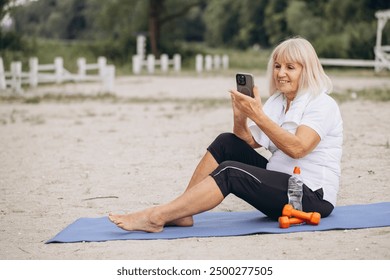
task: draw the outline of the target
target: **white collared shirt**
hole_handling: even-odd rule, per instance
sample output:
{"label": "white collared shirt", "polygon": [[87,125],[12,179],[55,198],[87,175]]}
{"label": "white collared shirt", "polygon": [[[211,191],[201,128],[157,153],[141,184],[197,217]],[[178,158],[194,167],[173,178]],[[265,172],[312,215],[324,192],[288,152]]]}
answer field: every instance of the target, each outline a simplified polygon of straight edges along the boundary
{"label": "white collared shirt", "polygon": [[272,154],[267,165],[267,169],[286,173],[291,175],[295,166],[299,166],[301,170],[301,174],[303,181],[308,187],[314,191],[323,188],[324,194],[324,199],[336,206],[337,196],[339,188],[339,181],[341,170],[340,164],[341,164],[343,133],[342,118],[337,103],[327,94],[321,94],[317,97],[313,97],[309,94],[300,94],[291,102],[289,110],[285,113],[286,100],[283,94],[276,93],[267,100],[263,107],[264,112],[275,122],[280,126],[294,135],[299,125],[304,125],[309,127],[317,132],[321,139],[318,145],[311,153],[300,159],[293,159],[277,148],[273,142],[267,136],[253,121],[249,121],[248,125],[254,138],[260,145],[269,150]]}

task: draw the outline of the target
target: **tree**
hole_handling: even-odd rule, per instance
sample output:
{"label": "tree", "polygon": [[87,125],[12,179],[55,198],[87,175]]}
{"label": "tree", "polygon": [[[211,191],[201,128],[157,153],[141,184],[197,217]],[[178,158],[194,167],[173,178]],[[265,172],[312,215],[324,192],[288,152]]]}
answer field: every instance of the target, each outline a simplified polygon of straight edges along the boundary
{"label": "tree", "polygon": [[205,37],[206,41],[209,45],[214,47],[223,45],[232,46],[234,37],[238,34],[239,30],[239,16],[238,11],[242,1],[226,0],[213,0],[208,3],[204,16],[204,20],[206,25],[206,32]]}
{"label": "tree", "polygon": [[[202,41],[213,47],[233,47],[243,49],[256,45],[264,47],[273,46],[288,37],[299,35],[311,40],[319,55],[326,57],[373,58],[372,48],[375,42],[376,24],[375,12],[379,10],[390,9],[390,0],[319,0],[315,1],[305,0],[150,0],[112,0],[108,1],[94,0],[38,0],[12,9],[15,33],[19,36],[88,41],[95,53],[119,61],[127,61],[135,51],[135,38],[138,33],[148,34],[148,48],[157,56],[162,52],[170,54],[185,49],[189,54],[193,49],[181,43],[189,41]],[[4,6],[17,0],[0,0],[0,16],[4,16]],[[2,46],[11,41],[20,48],[22,44],[14,40],[4,41],[4,33],[0,32]],[[388,23],[383,33],[383,41],[388,43],[390,26]]]}
{"label": "tree", "polygon": [[309,8],[307,2],[303,1],[290,1],[288,6],[286,10],[286,20],[289,32],[290,32],[294,35],[299,35],[311,41],[315,40],[319,34],[323,31],[322,20],[319,16],[314,15],[313,10]]}
{"label": "tree", "polygon": [[266,7],[265,12],[265,18],[264,22],[265,30],[268,36],[270,45],[274,45],[278,43],[282,40],[289,36],[290,34],[287,29],[286,14],[286,9],[288,6],[288,0],[273,0],[275,1],[270,1]]}
{"label": "tree", "polygon": [[[21,36],[13,31],[11,30],[6,30],[4,33],[3,26],[0,26],[0,51],[7,50],[12,50],[19,51],[25,49],[27,49],[27,45],[23,44],[24,43]],[[2,23],[4,18],[11,12],[15,5],[15,1],[11,0],[0,0],[0,23]],[[4,54],[0,53],[0,57]]]}
{"label": "tree", "polygon": [[255,1],[251,0],[243,0],[239,1],[233,0],[213,0],[208,2],[207,8],[204,14],[204,20],[206,27],[205,41],[212,46],[220,46],[222,45],[244,49],[255,45],[268,46],[268,36],[265,27],[265,10],[270,0],[259,0]]}
{"label": "tree", "polygon": [[11,0],[0,0],[0,21],[2,21],[7,12],[8,5],[10,1]]}
{"label": "tree", "polygon": [[86,9],[86,0],[76,0],[71,3],[71,16],[70,20],[67,25],[66,30],[67,35],[66,35],[68,39],[75,39],[79,37],[79,33],[83,33],[87,26],[86,18],[84,13]]}
{"label": "tree", "polygon": [[[182,1],[172,0],[167,2],[166,0],[149,0],[149,36],[151,48],[152,53],[157,56],[159,53],[161,29],[163,25],[178,18],[185,16],[192,8],[201,5],[205,0],[187,0],[184,5]],[[169,7],[169,9],[166,8]]]}

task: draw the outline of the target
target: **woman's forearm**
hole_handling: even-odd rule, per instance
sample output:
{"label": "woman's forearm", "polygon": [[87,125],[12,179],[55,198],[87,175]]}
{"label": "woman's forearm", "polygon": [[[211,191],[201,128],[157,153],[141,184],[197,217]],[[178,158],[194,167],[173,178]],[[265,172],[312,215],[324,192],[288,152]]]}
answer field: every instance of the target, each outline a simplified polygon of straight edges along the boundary
{"label": "woman's forearm", "polygon": [[235,117],[233,128],[233,132],[236,136],[245,141],[249,145],[254,148],[258,148],[261,146],[256,142],[255,141],[247,124],[246,118],[244,119],[236,119]]}
{"label": "woman's forearm", "polygon": [[258,115],[258,116],[254,121],[276,146],[286,154],[291,157],[296,159],[301,158],[308,154],[318,143],[320,140],[319,136],[310,128],[302,126],[298,128],[296,134],[293,134],[285,130],[275,123],[268,117],[263,113]]}

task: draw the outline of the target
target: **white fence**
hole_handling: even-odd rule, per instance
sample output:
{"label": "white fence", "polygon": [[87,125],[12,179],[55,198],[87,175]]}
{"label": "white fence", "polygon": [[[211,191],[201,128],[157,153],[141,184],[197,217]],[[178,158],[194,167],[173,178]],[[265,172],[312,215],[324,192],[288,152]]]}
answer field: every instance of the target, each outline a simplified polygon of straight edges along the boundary
{"label": "white fence", "polygon": [[200,54],[197,54],[195,58],[195,68],[197,73],[201,73],[203,70],[207,71],[223,69],[228,69],[229,65],[229,57],[226,55],[221,55],[223,56],[217,55],[212,56],[210,55],[206,55],[204,56]]}
{"label": "white fence", "polygon": [[[157,68],[160,67],[162,73],[166,73],[169,71],[169,67],[172,66],[175,72],[181,72],[181,57],[179,54],[175,54],[172,59],[169,59],[167,54],[162,54],[159,60],[155,58],[155,56],[151,54],[147,55],[146,59],[142,59],[142,55],[137,54],[133,56],[132,61],[132,69],[134,74],[140,74],[143,68],[145,68],[149,74],[154,74]],[[198,54],[195,58],[195,69],[198,74],[204,71],[209,71],[223,69],[228,69],[229,65],[229,57],[226,55],[220,56],[222,55],[204,55]]]}
{"label": "white fence", "polygon": [[175,54],[170,60],[167,54],[162,54],[160,59],[156,59],[155,56],[151,54],[147,55],[146,59],[143,59],[143,55],[136,54],[132,58],[132,69],[134,74],[140,74],[143,67],[147,67],[146,68],[149,74],[153,74],[158,66],[160,66],[163,73],[168,72],[169,66],[173,66],[174,72],[180,72],[181,68],[181,57],[179,54]]}
{"label": "white fence", "polygon": [[[56,57],[53,64],[39,64],[37,58],[35,57],[29,59],[29,72],[22,72],[22,62],[12,62],[10,66],[10,71],[5,71],[5,70],[2,58],[0,56],[0,90],[6,90],[8,87],[15,92],[20,93],[22,92],[22,85],[26,84],[31,87],[35,87],[39,84],[46,83],[56,83],[58,84],[69,81],[75,82],[90,81],[100,81],[102,84],[102,92],[113,92],[115,74],[115,67],[112,65],[107,65],[107,61],[105,57],[99,57],[97,63],[91,64],[87,64],[85,58],[79,58],[77,61],[78,71],[76,74],[72,74],[64,68],[63,58],[59,57]],[[98,74],[87,74],[89,70],[94,70]]]}
{"label": "white fence", "polygon": [[320,58],[320,61],[323,66],[335,66],[354,67],[358,67],[375,68],[375,71],[378,72],[383,69],[387,69],[386,68],[390,70],[390,62],[389,58],[387,58],[387,62],[385,59],[380,60],[378,59],[374,60],[370,60],[348,59],[330,59]]}
{"label": "white fence", "polygon": [[146,55],[146,37],[143,35],[137,35],[137,44],[136,48],[137,52],[132,58],[132,69],[134,74],[140,74],[143,68],[145,67],[149,74],[153,74],[158,66],[160,66],[162,72],[165,73],[169,71],[169,66],[173,66],[174,72],[180,72],[181,68],[181,57],[179,54],[175,54],[171,60],[167,54],[162,54],[158,60],[153,54]]}
{"label": "white fence", "polygon": [[[136,48],[137,52],[132,58],[132,69],[134,74],[140,74],[143,68],[146,68],[147,72],[151,74],[155,73],[157,67],[160,67],[162,73],[167,73],[171,65],[176,73],[181,71],[181,56],[178,54],[173,55],[173,59],[169,59],[168,54],[161,54],[160,59],[156,59],[153,54],[146,55],[146,37],[143,35],[137,35],[137,44]],[[199,54],[195,58],[195,67],[197,72],[200,73],[205,70],[206,71],[216,70],[221,69],[228,69],[229,65],[229,59],[227,55],[213,55],[215,56],[207,55],[204,56]]]}
{"label": "white fence", "polygon": [[337,66],[356,67],[375,67],[376,65],[376,61],[374,60],[369,60],[349,59],[330,59],[320,58],[320,61],[323,66]]}

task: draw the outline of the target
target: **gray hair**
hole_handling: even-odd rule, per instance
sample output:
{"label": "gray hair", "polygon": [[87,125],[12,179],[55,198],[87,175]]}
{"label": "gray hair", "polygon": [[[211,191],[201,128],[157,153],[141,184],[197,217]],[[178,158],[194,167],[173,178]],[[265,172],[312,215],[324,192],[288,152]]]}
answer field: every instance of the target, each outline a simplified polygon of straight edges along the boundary
{"label": "gray hair", "polygon": [[267,73],[267,77],[269,85],[269,91],[270,95],[274,94],[277,91],[275,82],[273,78],[273,69],[276,60],[290,62],[298,63],[303,66],[301,77],[299,84],[298,93],[308,92],[314,96],[318,95],[325,92],[329,94],[332,90],[333,86],[331,81],[324,71],[316,52],[311,43],[303,38],[295,37],[286,40],[279,44],[273,51],[268,62]]}

